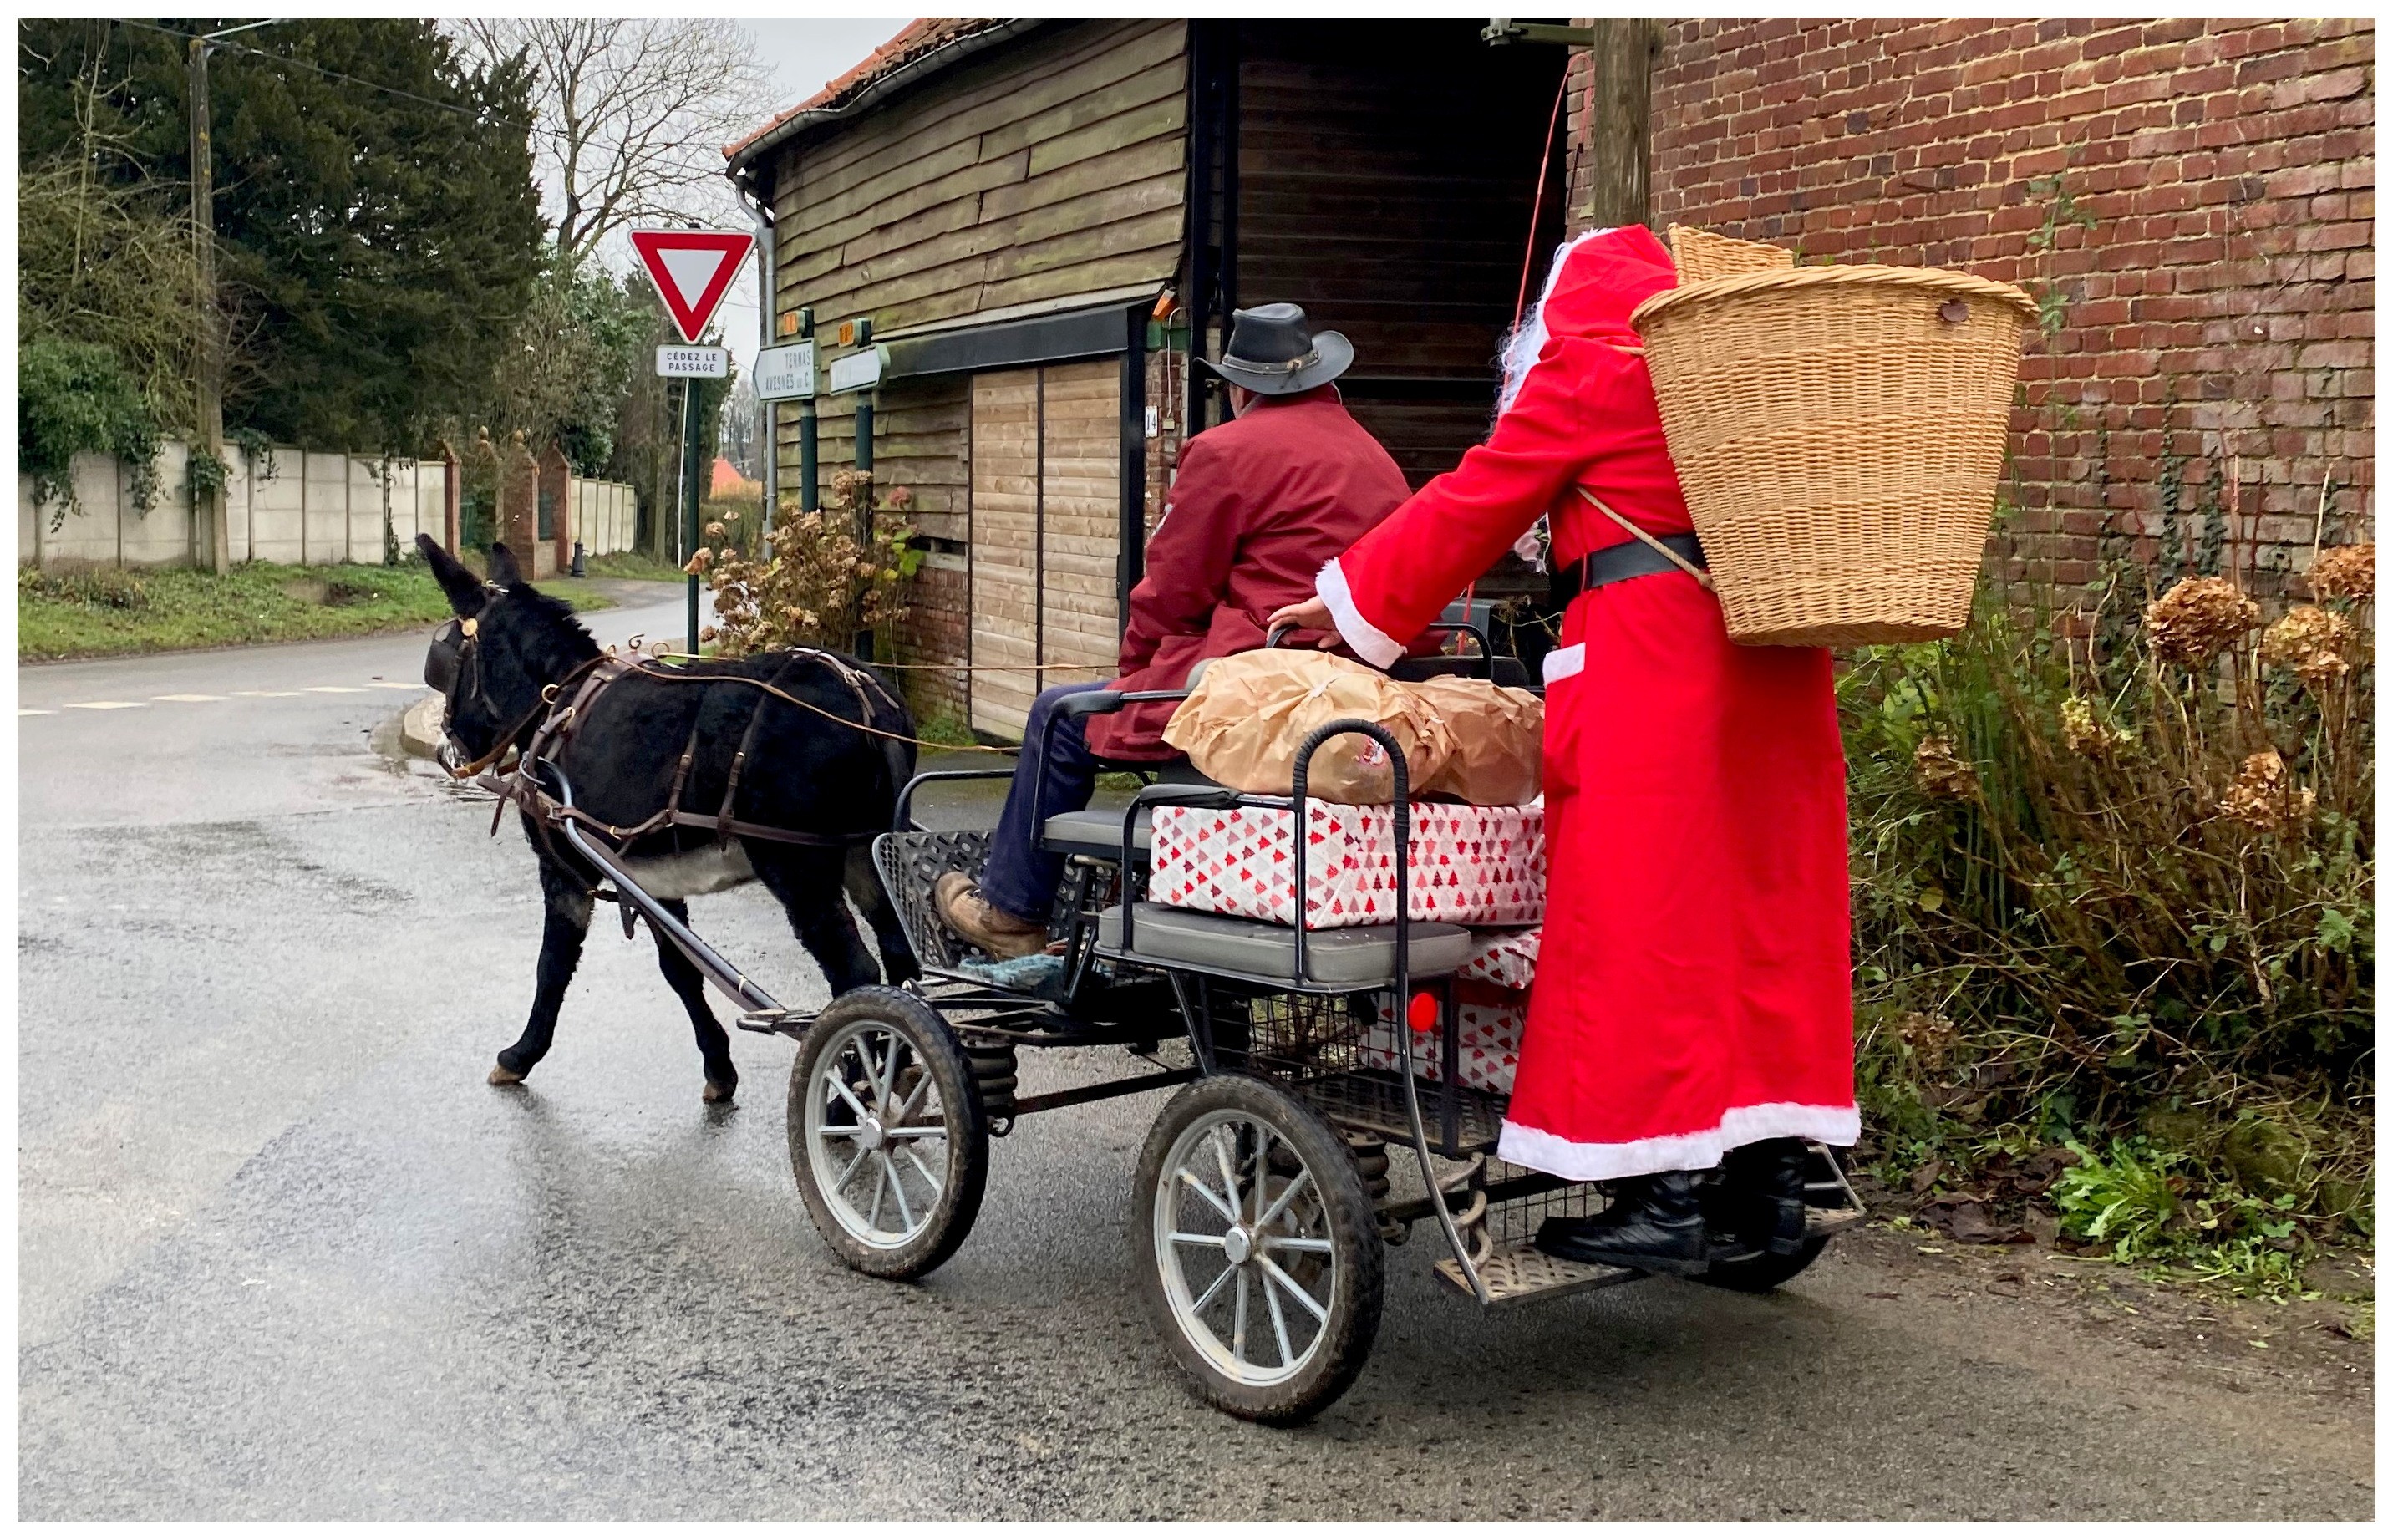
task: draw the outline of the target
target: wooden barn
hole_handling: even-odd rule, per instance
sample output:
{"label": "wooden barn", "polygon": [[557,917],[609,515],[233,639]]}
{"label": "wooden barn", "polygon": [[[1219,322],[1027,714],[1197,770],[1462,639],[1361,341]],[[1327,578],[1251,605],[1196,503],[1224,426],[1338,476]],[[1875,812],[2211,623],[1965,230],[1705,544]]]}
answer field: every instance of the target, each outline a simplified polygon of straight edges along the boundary
{"label": "wooden barn", "polygon": [[[1180,440],[1225,413],[1215,382],[1189,359],[1215,354],[1231,308],[1288,299],[1353,339],[1358,358],[1339,386],[1354,414],[1387,444],[1416,486],[1452,464],[1486,429],[1498,338],[1563,228],[1562,149],[1544,162],[1566,56],[1550,46],[1489,46],[1471,20],[1045,20],[977,19],[917,20],[863,65],[728,150],[731,174],[768,215],[774,339],[795,340],[801,309],[811,312],[824,361],[885,348],[876,385],[818,396],[821,477],[854,462],[858,404],[870,403],[872,462],[883,488],[905,487],[929,553],[898,646],[922,707],[1000,737],[1016,734],[1040,683],[1107,677],[1147,533],[1160,516]],[[798,486],[800,404],[778,404],[771,437],[782,488]],[[1496,573],[1490,590],[1526,589],[1522,573]]]}

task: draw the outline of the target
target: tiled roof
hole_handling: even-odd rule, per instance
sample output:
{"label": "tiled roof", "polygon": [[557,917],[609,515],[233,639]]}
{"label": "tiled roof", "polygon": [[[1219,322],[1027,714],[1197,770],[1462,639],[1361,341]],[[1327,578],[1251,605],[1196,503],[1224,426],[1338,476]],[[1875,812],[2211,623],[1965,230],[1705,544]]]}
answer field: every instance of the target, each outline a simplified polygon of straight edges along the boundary
{"label": "tiled roof", "polygon": [[788,123],[805,114],[833,111],[855,99],[876,83],[907,65],[954,42],[1009,25],[1009,18],[922,18],[913,20],[858,65],[829,83],[811,98],[781,112],[745,137],[725,147],[726,159],[733,159]]}

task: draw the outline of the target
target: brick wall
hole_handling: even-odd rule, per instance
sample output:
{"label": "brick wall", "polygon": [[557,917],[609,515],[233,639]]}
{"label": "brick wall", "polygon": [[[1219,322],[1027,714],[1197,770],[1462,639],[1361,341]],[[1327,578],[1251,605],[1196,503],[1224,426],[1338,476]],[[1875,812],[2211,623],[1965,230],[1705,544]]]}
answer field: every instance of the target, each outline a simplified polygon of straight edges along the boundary
{"label": "brick wall", "polygon": [[[2010,574],[2084,582],[2104,556],[2130,550],[2147,561],[2215,567],[2223,542],[2257,532],[2265,592],[2308,563],[2323,484],[2330,482],[2325,541],[2373,538],[2373,33],[2368,20],[1694,20],[1664,25],[1651,95],[1652,223],[1681,222],[1795,247],[1805,260],[1950,267],[2020,284],[2048,300],[2053,331],[2032,338],[2008,491],[2016,509],[2002,550]],[[1587,224],[1584,170],[1574,164],[1573,223]],[[1573,144],[1588,133],[1583,90],[1574,93]]]}
{"label": "brick wall", "polygon": [[[903,589],[909,611],[897,627],[895,644],[897,660],[909,665],[966,662],[969,644],[968,571],[963,555],[933,551]],[[966,717],[968,675],[959,669],[952,672],[935,668],[909,667],[900,672],[909,704],[920,724],[943,716],[961,722]]]}

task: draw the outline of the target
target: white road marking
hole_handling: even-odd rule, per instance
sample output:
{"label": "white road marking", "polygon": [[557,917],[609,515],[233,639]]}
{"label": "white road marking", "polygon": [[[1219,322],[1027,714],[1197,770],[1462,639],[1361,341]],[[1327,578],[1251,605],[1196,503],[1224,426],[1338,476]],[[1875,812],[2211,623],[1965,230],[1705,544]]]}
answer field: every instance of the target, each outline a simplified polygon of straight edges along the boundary
{"label": "white road marking", "polygon": [[365,693],[360,686],[308,686],[305,688],[306,693]]}
{"label": "white road marking", "polygon": [[43,709],[31,709],[20,708],[17,712],[20,717],[34,715],[56,714],[54,711]]}
{"label": "white road marking", "polygon": [[214,695],[187,693],[163,695],[150,698],[153,700],[186,702],[208,702],[224,700],[225,697]]}
{"label": "white road marking", "polygon": [[76,709],[100,711],[146,708],[147,702],[101,700],[98,701],[66,703],[66,709]]}
{"label": "white road marking", "polygon": [[428,687],[413,683],[375,680],[366,687],[394,690],[421,691]]}
{"label": "white road marking", "polygon": [[294,690],[237,690],[230,693],[238,697],[267,698],[295,698],[303,692]]}

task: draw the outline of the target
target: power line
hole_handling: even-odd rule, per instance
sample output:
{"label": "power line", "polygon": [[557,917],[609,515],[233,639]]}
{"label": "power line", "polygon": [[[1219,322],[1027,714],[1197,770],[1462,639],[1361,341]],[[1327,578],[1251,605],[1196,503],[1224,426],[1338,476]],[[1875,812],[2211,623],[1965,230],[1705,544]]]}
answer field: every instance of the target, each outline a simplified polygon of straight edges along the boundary
{"label": "power line", "polygon": [[[221,51],[248,54],[273,62],[296,67],[333,81],[358,85],[493,125],[534,132],[537,124],[488,116],[481,112],[378,83],[326,69],[289,56],[276,54],[240,44],[216,42],[209,46]],[[201,35],[131,18],[115,18],[116,23],[137,27],[189,42]]]}

